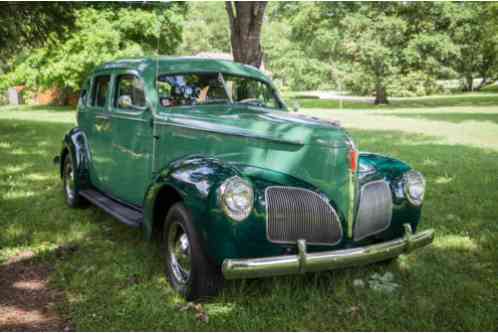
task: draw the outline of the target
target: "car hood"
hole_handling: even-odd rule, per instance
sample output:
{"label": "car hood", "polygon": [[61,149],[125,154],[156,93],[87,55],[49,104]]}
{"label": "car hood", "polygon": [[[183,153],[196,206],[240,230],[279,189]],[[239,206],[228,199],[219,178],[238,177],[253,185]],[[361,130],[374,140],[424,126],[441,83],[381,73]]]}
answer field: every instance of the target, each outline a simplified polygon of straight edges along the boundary
{"label": "car hood", "polygon": [[301,114],[278,111],[272,111],[268,109],[238,104],[230,105],[222,105],[196,106],[185,115],[179,113],[169,116],[167,112],[160,112],[161,118],[165,117],[169,123],[190,128],[258,139],[301,145],[312,144],[336,148],[349,146],[351,141],[344,129],[337,123],[323,120],[313,117],[306,116]]}

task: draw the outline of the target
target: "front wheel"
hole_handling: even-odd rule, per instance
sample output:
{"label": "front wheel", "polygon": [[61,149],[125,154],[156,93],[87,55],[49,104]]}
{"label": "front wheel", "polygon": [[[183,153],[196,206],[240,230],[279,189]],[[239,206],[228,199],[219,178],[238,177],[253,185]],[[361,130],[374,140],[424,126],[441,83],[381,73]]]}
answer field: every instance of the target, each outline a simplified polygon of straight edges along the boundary
{"label": "front wheel", "polygon": [[223,279],[220,269],[211,263],[210,259],[206,256],[200,245],[198,236],[193,224],[191,216],[189,212],[182,203],[176,203],[170,209],[165,220],[163,231],[163,247],[166,254],[166,275],[172,287],[189,301],[195,300],[208,297],[216,296],[221,289],[223,284]]}

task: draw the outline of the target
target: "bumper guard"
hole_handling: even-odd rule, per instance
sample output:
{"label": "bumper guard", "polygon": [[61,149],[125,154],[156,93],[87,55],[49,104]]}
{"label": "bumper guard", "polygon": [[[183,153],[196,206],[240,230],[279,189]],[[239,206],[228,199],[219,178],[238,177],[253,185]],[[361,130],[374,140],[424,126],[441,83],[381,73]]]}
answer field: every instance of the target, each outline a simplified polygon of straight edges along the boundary
{"label": "bumper guard", "polygon": [[361,265],[382,261],[392,258],[404,253],[408,253],[418,248],[428,245],[433,242],[434,234],[434,230],[430,229],[414,234],[409,224],[404,224],[405,233],[404,237],[381,243],[368,246],[341,250],[311,253],[307,253],[305,240],[301,239],[297,241],[298,251],[298,255],[290,255],[249,259],[225,259],[222,266],[222,270],[223,274],[226,279],[235,279],[254,278],[279,275],[285,275],[309,272],[314,272]]}

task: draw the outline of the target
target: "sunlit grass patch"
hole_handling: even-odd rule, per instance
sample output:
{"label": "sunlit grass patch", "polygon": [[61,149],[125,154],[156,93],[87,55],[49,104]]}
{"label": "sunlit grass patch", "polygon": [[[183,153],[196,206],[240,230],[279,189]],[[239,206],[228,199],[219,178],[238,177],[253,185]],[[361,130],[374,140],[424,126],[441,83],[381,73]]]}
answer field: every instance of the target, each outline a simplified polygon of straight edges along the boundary
{"label": "sunlit grass patch", "polygon": [[494,114],[488,113],[454,113],[449,112],[445,113],[392,113],[393,116],[407,118],[424,119],[438,121],[442,121],[454,123],[473,122],[489,122],[493,123],[498,124],[498,112]]}

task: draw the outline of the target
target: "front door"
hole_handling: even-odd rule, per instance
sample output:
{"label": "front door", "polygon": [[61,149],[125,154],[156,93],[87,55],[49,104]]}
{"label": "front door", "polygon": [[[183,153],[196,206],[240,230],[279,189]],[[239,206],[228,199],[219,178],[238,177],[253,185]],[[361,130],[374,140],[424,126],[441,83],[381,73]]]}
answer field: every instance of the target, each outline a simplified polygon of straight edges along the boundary
{"label": "front door", "polygon": [[85,120],[82,124],[86,124],[85,132],[87,136],[90,150],[90,180],[95,187],[102,191],[108,191],[110,184],[110,176],[113,165],[111,145],[112,137],[112,126],[109,111],[110,88],[111,74],[103,72],[96,75],[93,80],[90,99],[85,110]]}
{"label": "front door", "polygon": [[144,88],[144,81],[135,71],[119,71],[114,74],[113,79],[111,117],[113,132],[112,146],[113,158],[116,167],[111,176],[111,194],[118,199],[136,205],[142,206],[146,188],[150,182],[151,172],[151,159],[153,141],[151,121],[152,117],[151,111],[147,106]]}

